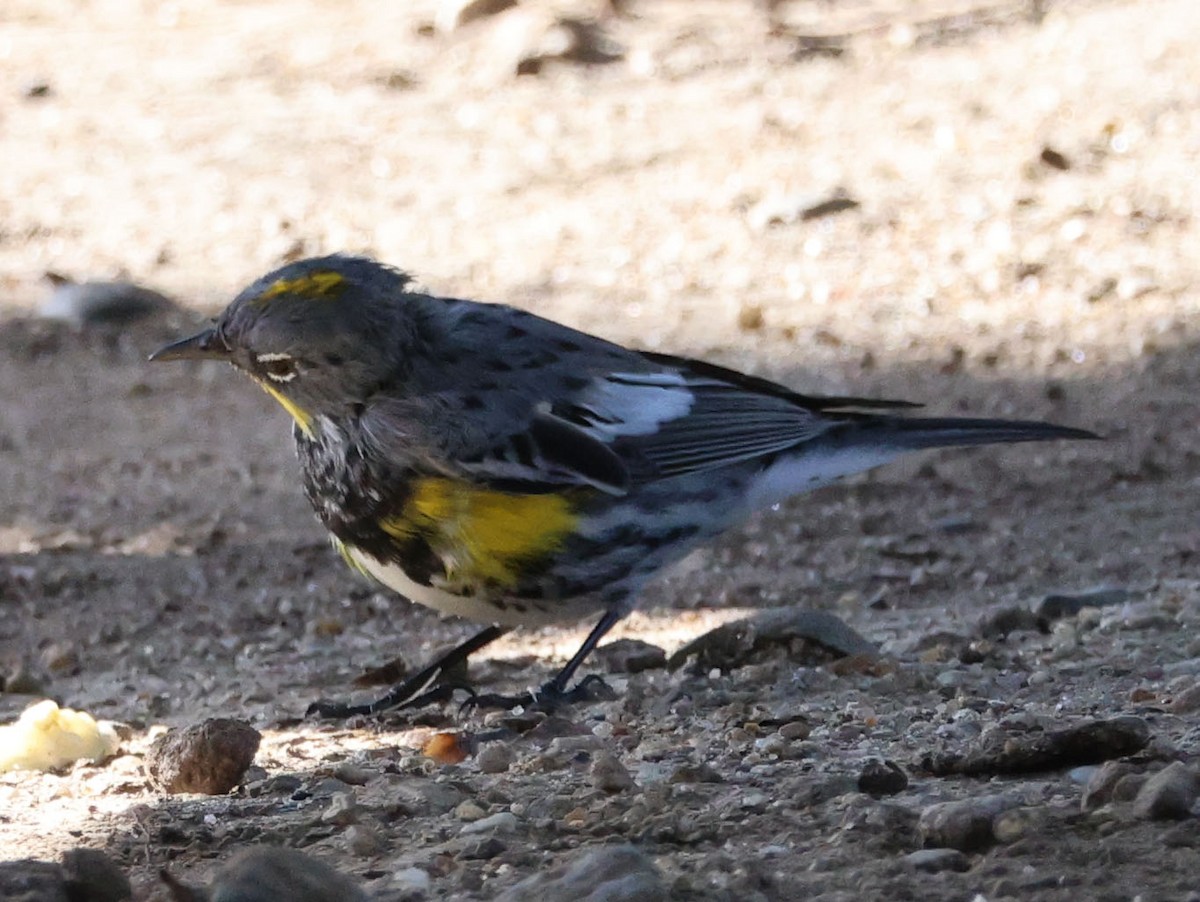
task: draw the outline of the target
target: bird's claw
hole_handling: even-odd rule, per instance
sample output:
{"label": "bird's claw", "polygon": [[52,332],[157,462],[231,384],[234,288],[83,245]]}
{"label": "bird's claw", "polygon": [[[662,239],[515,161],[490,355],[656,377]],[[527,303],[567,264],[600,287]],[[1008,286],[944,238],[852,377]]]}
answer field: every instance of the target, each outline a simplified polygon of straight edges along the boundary
{"label": "bird's claw", "polygon": [[611,686],[598,675],[590,674],[582,679],[571,689],[562,689],[555,680],[551,680],[536,691],[528,691],[515,695],[489,694],[474,694],[460,705],[460,712],[479,710],[511,710],[519,707],[548,713],[575,704],[597,701],[611,701],[617,697]]}

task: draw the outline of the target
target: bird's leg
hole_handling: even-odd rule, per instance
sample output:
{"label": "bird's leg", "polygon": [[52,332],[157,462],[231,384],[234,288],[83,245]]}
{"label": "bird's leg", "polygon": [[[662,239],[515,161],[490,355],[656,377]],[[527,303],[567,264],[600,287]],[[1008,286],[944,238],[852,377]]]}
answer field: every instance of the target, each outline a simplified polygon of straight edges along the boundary
{"label": "bird's leg", "polygon": [[591,631],[579,649],[556,675],[535,692],[527,692],[511,696],[495,694],[475,695],[464,703],[463,708],[508,709],[519,707],[533,707],[545,710],[560,706],[599,699],[609,700],[614,697],[612,690],[599,675],[591,674],[583,678],[571,689],[566,688],[581,665],[602,639],[625,616],[622,612],[609,609]]}
{"label": "bird's leg", "polygon": [[509,632],[510,628],[492,625],[454,648],[414,675],[392,687],[386,694],[370,702],[359,704],[350,704],[319,700],[310,705],[305,715],[331,719],[342,719],[357,715],[370,715],[393,709],[418,708],[435,702],[447,700],[455,689],[465,687],[440,683],[443,675],[464,663],[470,655]]}

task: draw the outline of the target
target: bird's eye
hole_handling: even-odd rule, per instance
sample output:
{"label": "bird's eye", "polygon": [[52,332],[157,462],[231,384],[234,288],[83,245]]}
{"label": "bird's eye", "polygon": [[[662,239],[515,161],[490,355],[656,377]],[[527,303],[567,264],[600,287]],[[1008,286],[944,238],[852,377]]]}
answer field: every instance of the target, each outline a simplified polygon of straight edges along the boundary
{"label": "bird's eye", "polygon": [[262,353],[256,358],[267,378],[279,383],[287,383],[294,379],[297,374],[296,361],[290,355],[282,353]]}

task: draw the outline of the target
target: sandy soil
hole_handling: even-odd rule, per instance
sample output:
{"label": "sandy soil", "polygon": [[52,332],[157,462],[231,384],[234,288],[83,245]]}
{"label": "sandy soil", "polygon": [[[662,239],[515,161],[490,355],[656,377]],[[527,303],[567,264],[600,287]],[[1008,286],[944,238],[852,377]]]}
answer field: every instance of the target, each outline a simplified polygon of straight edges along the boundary
{"label": "sandy soil", "polygon": [[[197,880],[241,844],[268,840],[302,847],[358,878],[379,898],[489,898],[521,879],[603,842],[637,841],[679,898],[1182,899],[1197,887],[1200,853],[1170,826],[1117,813],[1078,815],[1081,786],[1066,770],[988,780],[929,776],[921,759],[1015,716],[1044,727],[1133,712],[1152,725],[1152,762],[1200,754],[1198,715],[1171,704],[1198,681],[1197,385],[1200,108],[1200,8],[1186,0],[1050,3],[1040,23],[1016,2],[968,15],[968,3],[792,2],[772,29],[762,7],[738,0],[646,0],[599,24],[623,55],[607,65],[548,59],[535,74],[515,75],[518,61],[547,43],[551,8],[535,2],[446,34],[433,2],[6,0],[0,11],[0,374],[0,665],[9,676],[24,669],[62,702],[133,726],[127,753],[106,766],[0,777],[0,858],[53,857],[77,844],[106,849],[151,899],[160,865]],[[590,784],[587,768],[519,739],[508,772],[426,762],[418,753],[431,728],[480,725],[449,710],[335,727],[296,722],[314,696],[343,694],[361,670],[399,655],[414,664],[469,630],[356,581],[331,552],[300,494],[283,412],[225,367],[148,367],[145,354],[215,312],[242,284],[288,258],[337,250],[364,251],[411,270],[434,291],[509,302],[637,346],[701,356],[807,390],[924,400],[935,411],[1045,418],[1100,430],[1108,442],[927,455],[769,511],[658,582],[620,633],[673,648],[745,610],[795,603],[832,611],[889,652],[887,668],[845,673],[775,655],[725,673],[653,672],[612,679],[624,698],[570,714],[610,744],[638,784],[612,797]],[[166,798],[147,789],[138,764],[156,725],[182,726],[210,716],[243,716],[263,730],[265,775],[300,774],[311,794]],[[922,844],[911,821],[930,803],[1000,792],[1064,816],[1018,841],[972,851],[965,871],[920,872],[903,858]],[[38,318],[47,270],[81,279],[125,277],[171,294],[179,310],[124,329],[72,328]],[[1099,584],[1127,590],[1128,602],[1047,634],[1021,630],[965,657],[989,614]],[[398,811],[388,788],[397,777],[453,789],[488,812],[519,811],[520,827],[487,857],[463,852],[463,809]],[[474,675],[490,689],[520,688],[550,672],[582,638],[583,627],[514,636],[480,659]],[[871,757],[892,758],[909,772],[910,787],[884,803],[836,786]],[[321,818],[339,762],[367,768],[355,833]],[[670,783],[670,765],[707,762],[723,783]],[[789,717],[813,727],[796,749],[766,742]],[[841,191],[859,205],[824,217],[801,212]],[[839,36],[840,54],[805,52],[810,34]],[[397,881],[409,866],[431,874],[426,891]],[[0,715],[15,716],[29,697],[0,693]],[[562,14],[597,16],[601,9],[564,4]]]}

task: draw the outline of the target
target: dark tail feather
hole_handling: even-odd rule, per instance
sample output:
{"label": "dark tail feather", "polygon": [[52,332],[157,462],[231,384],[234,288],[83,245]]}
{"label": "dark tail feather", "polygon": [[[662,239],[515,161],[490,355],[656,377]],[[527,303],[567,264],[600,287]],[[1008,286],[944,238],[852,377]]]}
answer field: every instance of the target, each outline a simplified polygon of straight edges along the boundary
{"label": "dark tail feather", "polygon": [[913,450],[957,446],[972,446],[999,443],[1012,443],[1063,439],[1080,440],[1096,440],[1102,437],[1086,430],[1035,421],[1007,420],[975,418],[928,418],[908,419],[888,417],[876,420],[874,424],[884,435],[876,431],[876,438],[893,443],[898,449]]}

